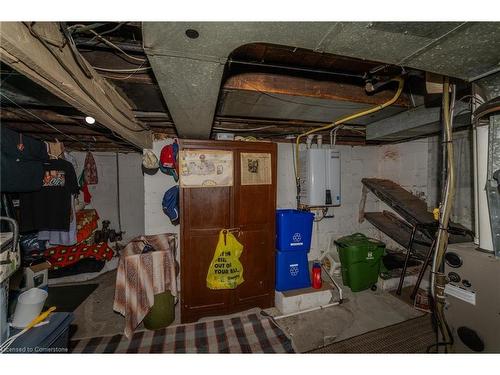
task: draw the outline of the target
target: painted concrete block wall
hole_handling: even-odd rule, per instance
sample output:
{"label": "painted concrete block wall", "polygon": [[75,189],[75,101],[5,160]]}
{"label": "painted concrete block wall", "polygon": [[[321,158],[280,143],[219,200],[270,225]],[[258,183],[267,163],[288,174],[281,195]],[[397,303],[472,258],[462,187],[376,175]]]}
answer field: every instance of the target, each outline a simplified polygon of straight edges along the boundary
{"label": "painted concrete block wall", "polygon": [[[309,254],[309,259],[316,259],[320,254],[321,250],[327,249],[332,239],[357,232],[362,232],[371,237],[378,238],[394,248],[400,247],[367,222],[359,223],[359,208],[362,195],[362,189],[361,178],[370,177],[390,178],[412,191],[423,196],[427,195],[427,171],[428,145],[425,139],[396,145],[384,146],[336,146],[341,153],[341,185],[342,205],[329,210],[336,216],[332,219],[326,218],[314,224],[311,250]],[[179,226],[173,226],[162,210],[161,203],[163,195],[167,189],[175,184],[172,177],[159,172],[155,176],[144,176],[144,188],[145,200],[144,205],[146,234],[173,233],[179,234]],[[295,177],[292,152],[294,146],[290,143],[278,143],[277,198],[277,208],[296,208]],[[391,209],[372,194],[368,192],[365,211],[374,211],[389,210]],[[153,148],[156,155],[160,155],[162,147],[172,140],[155,141]]]}
{"label": "painted concrete block wall", "polygon": [[[376,236],[378,231],[368,223],[359,224],[359,205],[362,194],[361,177],[376,177],[378,173],[378,147],[366,147],[336,146],[341,154],[341,206],[330,209],[330,214],[334,214],[335,218],[326,218],[313,224],[313,235],[309,259],[316,259],[320,254],[322,250],[326,250],[331,243],[332,239],[357,232],[362,232],[371,236]],[[295,146],[290,143],[278,143],[278,159],[277,204],[278,208],[296,208],[296,192],[292,152]],[[378,200],[372,195],[367,197],[366,210],[378,210]]]}
{"label": "painted concrete block wall", "polygon": [[[144,233],[144,190],[143,179],[140,167],[142,160],[142,155],[135,153],[119,154],[120,205],[122,229],[126,232],[124,235],[124,242],[140,234]],[[116,154],[113,152],[93,152],[93,156],[96,163],[98,178],[98,184],[89,186],[89,190],[92,196],[92,201],[86,208],[96,208],[101,220],[110,220],[112,229],[118,230],[117,174],[116,161]],[[86,152],[71,152],[77,162],[77,167],[76,171],[78,178],[83,168],[86,155]]]}
{"label": "painted concrete block wall", "polygon": [[[362,195],[362,186],[361,179],[367,177],[387,178],[392,180],[425,199],[427,192],[428,145],[427,140],[418,140],[394,145],[376,146],[336,146],[341,154],[341,205],[330,210],[336,217],[328,218],[314,223],[311,250],[309,254],[309,260],[316,259],[323,251],[328,249],[334,239],[357,232],[361,232],[371,237],[379,239],[393,249],[401,247],[366,221],[359,223],[359,212]],[[296,208],[296,194],[292,152],[294,145],[287,143],[278,143],[278,208]],[[365,212],[386,210],[393,211],[370,192],[368,192],[365,208]]]}
{"label": "painted concrete block wall", "polygon": [[124,239],[126,240],[144,234],[145,230],[145,218],[144,207],[145,199],[143,177],[141,169],[142,159],[142,155],[138,153],[123,154],[119,153],[119,177],[120,199],[121,219],[122,227],[125,232]]}
{"label": "painted concrete block wall", "polygon": [[[173,177],[162,172],[158,171],[155,175],[149,175],[145,174],[143,179],[144,187],[144,198],[145,235],[152,235],[166,233],[173,233],[177,235],[177,250],[175,256],[178,263],[180,264],[180,225],[172,225],[167,215],[163,212],[162,205],[163,194],[170,188],[177,184]],[[164,146],[172,143],[173,139],[154,141],[153,146],[153,151],[159,159],[161,151]],[[177,285],[179,291],[181,287],[180,275],[177,276]]]}
{"label": "painted concrete block wall", "polygon": [[[162,210],[162,201],[164,193],[170,188],[177,184],[171,176],[158,171],[155,175],[144,175],[144,188],[145,200],[144,204],[145,226],[145,234],[149,235],[165,233],[174,233],[179,235],[179,225],[173,226],[168,217]],[[153,145],[153,151],[158,158],[159,158],[162,148],[166,145],[172,143],[172,140],[167,140],[155,141]]]}
{"label": "painted concrete block wall", "polygon": [[[392,180],[411,192],[425,200],[428,200],[428,139],[422,139],[398,144],[378,146],[378,177]],[[378,231],[376,238],[386,243],[387,248],[400,249],[403,248],[397,243],[380,231]],[[398,214],[383,202],[378,199],[379,211],[386,210]],[[373,196],[372,192],[368,194]]]}

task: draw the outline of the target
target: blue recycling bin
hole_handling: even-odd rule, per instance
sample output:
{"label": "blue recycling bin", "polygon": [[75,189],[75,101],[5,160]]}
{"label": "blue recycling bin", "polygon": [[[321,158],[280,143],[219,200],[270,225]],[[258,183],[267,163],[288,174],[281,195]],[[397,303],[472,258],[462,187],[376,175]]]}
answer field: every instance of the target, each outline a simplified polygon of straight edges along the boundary
{"label": "blue recycling bin", "polygon": [[276,258],[276,282],[275,289],[278,291],[284,291],[310,287],[311,283],[308,264],[307,251],[276,251],[275,260]]}
{"label": "blue recycling bin", "polygon": [[304,251],[309,252],[311,243],[312,230],[314,214],[310,212],[291,209],[280,209],[276,211],[276,249],[281,252],[296,251]]}

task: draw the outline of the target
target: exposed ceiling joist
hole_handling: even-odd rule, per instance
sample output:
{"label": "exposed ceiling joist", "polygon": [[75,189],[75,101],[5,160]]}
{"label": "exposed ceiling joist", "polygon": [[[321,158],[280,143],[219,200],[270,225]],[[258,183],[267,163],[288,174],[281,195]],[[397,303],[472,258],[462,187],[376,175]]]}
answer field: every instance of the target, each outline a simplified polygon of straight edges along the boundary
{"label": "exposed ceiling joist", "polygon": [[152,144],[152,132],[144,128],[142,124],[135,119],[131,108],[124,98],[120,96],[113,86],[100,76],[84,59],[80,58],[78,52],[72,49],[65,39],[57,23],[47,22],[41,22],[34,25],[18,22],[1,22],[0,27],[0,60],[5,63],[87,115],[94,117],[99,123],[108,128],[139,148],[150,148]]}
{"label": "exposed ceiling joist", "polygon": [[[317,80],[307,78],[265,73],[242,73],[230,77],[223,83],[223,90],[238,90],[255,91],[265,93],[309,97],[321,99],[335,100],[377,105],[382,104],[393,97],[395,90],[385,90],[373,95],[367,95],[364,86],[356,85],[349,83],[343,83],[331,81]],[[410,104],[406,95],[402,95],[394,105],[409,108]]]}

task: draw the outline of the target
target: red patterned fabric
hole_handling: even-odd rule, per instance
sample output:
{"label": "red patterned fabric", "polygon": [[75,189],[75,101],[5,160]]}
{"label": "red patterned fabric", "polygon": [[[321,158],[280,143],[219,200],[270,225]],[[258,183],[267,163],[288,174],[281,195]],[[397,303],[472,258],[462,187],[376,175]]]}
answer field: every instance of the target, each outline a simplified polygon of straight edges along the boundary
{"label": "red patterned fabric", "polygon": [[51,264],[53,270],[72,265],[85,258],[92,258],[98,260],[103,260],[107,261],[111,260],[114,254],[113,250],[104,242],[93,245],[89,245],[84,243],[80,243],[73,246],[59,246],[48,248],[44,253],[45,257]]}
{"label": "red patterned fabric", "polygon": [[89,185],[94,185],[98,183],[98,176],[96,164],[92,154],[93,153],[87,152],[86,158],[84,164],[84,170],[85,182]]}
{"label": "red patterned fabric", "polygon": [[85,209],[77,212],[76,211],[77,231],[77,243],[87,240],[98,227],[99,215],[95,209]]}

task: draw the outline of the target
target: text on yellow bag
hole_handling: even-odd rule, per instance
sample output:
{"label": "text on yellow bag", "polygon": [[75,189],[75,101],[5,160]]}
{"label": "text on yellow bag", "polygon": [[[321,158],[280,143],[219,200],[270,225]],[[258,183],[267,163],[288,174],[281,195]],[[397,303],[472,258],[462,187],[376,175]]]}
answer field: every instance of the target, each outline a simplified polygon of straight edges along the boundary
{"label": "text on yellow bag", "polygon": [[233,234],[226,230],[220,230],[218,243],[212,260],[207,273],[207,287],[210,289],[234,289],[244,281],[243,276],[243,267],[239,259],[243,251],[243,245],[239,242]]}

